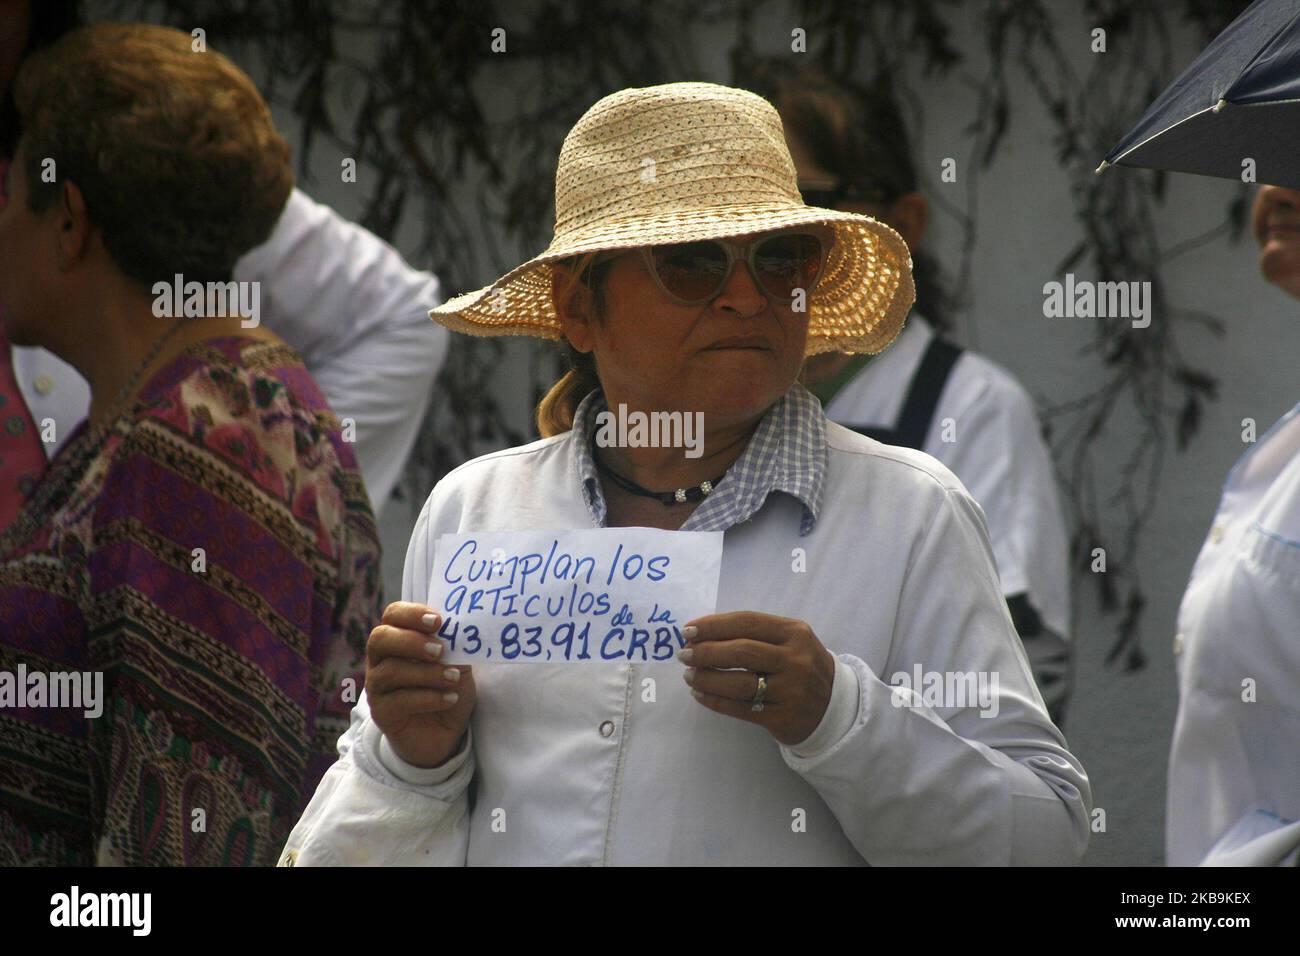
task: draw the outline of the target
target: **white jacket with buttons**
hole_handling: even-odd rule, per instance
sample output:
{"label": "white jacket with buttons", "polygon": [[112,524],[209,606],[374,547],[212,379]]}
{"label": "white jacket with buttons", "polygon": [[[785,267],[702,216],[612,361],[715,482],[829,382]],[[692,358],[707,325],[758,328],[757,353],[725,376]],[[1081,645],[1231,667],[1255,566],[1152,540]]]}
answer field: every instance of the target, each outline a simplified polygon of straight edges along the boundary
{"label": "white jacket with buttons", "polygon": [[[711,712],[692,699],[677,661],[646,664],[475,664],[478,700],[465,747],[443,767],[425,771],[404,764],[389,748],[361,697],[332,766],[288,841],[283,864],[556,865],[1071,864],[1083,855],[1089,833],[1090,791],[1086,773],[1046,714],[1003,599],[982,512],[952,473],[926,454],[883,445],[828,422],[825,492],[814,529],[798,535],[802,506],[794,497],[773,492],[755,515],[725,532],[717,611],[752,610],[805,620],[838,660],[831,705],[816,732],[796,748],[780,746],[762,727]],[[403,600],[425,602],[435,540],[446,532],[590,528],[592,523],[575,470],[574,432],[471,460],[447,476],[432,492],[413,531],[404,569]],[[996,706],[896,706],[891,675],[972,672],[997,678]],[[806,570],[796,570],[795,548],[803,548]]]}

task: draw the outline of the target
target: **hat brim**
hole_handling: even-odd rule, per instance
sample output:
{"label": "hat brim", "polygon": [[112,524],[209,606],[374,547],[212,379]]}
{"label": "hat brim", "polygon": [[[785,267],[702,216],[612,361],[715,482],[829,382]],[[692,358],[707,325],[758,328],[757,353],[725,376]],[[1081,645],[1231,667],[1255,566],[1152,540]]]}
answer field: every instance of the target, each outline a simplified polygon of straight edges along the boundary
{"label": "hat brim", "polygon": [[562,339],[562,328],[552,300],[551,264],[582,254],[705,239],[719,239],[808,225],[824,224],[834,230],[835,240],[808,304],[809,323],[806,356],[831,351],[875,353],[887,347],[898,334],[915,297],[910,254],[902,237],[887,225],[864,215],[791,203],[761,205],[715,206],[696,212],[625,220],[609,219],[575,237],[558,237],[544,252],[479,290],[455,297],[430,311],[430,317],[451,329],[471,335],[528,335],[551,339]]}

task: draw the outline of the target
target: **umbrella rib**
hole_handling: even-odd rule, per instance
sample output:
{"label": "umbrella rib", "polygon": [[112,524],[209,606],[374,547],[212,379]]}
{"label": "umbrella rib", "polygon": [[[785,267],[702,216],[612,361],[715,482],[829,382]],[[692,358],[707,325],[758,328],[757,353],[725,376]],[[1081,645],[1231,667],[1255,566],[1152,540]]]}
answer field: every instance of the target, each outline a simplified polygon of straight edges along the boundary
{"label": "umbrella rib", "polygon": [[[1104,160],[1103,168],[1119,164],[1126,156],[1176,128],[1206,113],[1220,112],[1215,105],[1189,115],[1133,145],[1113,159]],[[1300,98],[1272,100],[1267,103],[1234,104],[1228,101],[1228,105],[1244,109],[1255,107],[1262,107],[1275,106],[1280,104],[1300,102]]]}
{"label": "umbrella rib", "polygon": [[1189,115],[1133,145],[1121,154],[1112,159],[1106,160],[1108,165],[1115,165],[1120,163],[1125,156],[1174,129],[1208,112],[1213,112],[1215,107],[1211,106]]}

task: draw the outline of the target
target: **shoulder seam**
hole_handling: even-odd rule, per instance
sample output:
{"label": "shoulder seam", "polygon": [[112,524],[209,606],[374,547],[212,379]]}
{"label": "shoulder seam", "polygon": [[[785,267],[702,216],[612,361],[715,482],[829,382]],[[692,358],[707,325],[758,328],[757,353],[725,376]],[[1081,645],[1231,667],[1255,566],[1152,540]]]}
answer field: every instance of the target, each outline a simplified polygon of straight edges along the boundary
{"label": "shoulder seam", "polygon": [[560,434],[526,444],[498,450],[476,457],[460,464],[444,475],[437,484],[441,483],[464,469],[498,459],[539,453],[548,450],[563,441],[571,434],[567,431]]}
{"label": "shoulder seam", "polygon": [[[953,490],[937,475],[930,470],[888,451],[881,451],[892,447],[876,441],[878,448],[856,448],[830,444],[831,429],[827,428],[827,449],[850,455],[875,458],[909,468],[929,478],[946,492]],[[828,420],[828,426],[832,425],[860,438],[868,438],[843,426]]]}

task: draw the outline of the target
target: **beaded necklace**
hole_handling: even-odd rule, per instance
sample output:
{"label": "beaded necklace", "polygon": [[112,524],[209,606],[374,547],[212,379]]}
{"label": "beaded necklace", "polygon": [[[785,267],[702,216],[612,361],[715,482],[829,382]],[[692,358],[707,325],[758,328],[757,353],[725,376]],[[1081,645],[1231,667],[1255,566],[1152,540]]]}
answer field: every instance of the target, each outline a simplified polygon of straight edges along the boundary
{"label": "beaded necklace", "polygon": [[653,498],[665,506],[701,501],[725,478],[726,472],[714,479],[701,482],[697,485],[664,492],[652,491],[613,471],[599,457],[593,435],[592,450],[592,458],[598,470],[607,477],[617,486],[631,493],[639,496]]}

